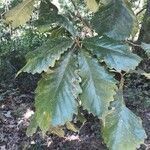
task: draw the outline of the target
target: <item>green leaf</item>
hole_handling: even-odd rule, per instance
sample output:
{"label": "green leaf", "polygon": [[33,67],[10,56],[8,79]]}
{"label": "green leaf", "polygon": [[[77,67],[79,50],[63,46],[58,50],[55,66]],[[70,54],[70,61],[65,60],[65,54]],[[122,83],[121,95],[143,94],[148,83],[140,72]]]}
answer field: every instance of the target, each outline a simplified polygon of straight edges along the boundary
{"label": "green leaf", "polygon": [[142,123],[140,118],[138,117],[133,113],[125,106],[123,102],[123,97],[120,93],[116,100],[115,105],[115,109],[110,111],[112,112],[106,116],[104,125],[102,129],[104,141],[106,143],[110,150],[134,150],[138,147],[143,143],[145,138],[146,138],[146,134],[142,126]]}
{"label": "green leaf", "polygon": [[51,25],[55,23],[56,24],[59,26],[61,26],[71,33],[74,36],[78,35],[77,34],[77,32],[75,28],[74,27],[73,23],[66,17],[62,15],[58,14],[58,8],[54,5],[48,0],[44,1],[42,1],[40,6],[39,19],[34,23],[37,25],[38,29],[42,31],[42,32],[44,31],[48,31],[46,30],[50,29]]}
{"label": "green leaf", "polygon": [[83,116],[85,115],[80,112],[78,112],[78,115],[76,117],[76,121],[78,121],[82,124],[84,124],[87,120],[85,116]]}
{"label": "green leaf", "polygon": [[72,46],[73,42],[71,39],[63,37],[59,38],[50,39],[44,43],[41,47],[37,48],[38,49],[32,52],[29,52],[26,57],[27,61],[27,63],[18,73],[18,74],[22,72],[26,72],[34,74],[37,73],[41,73],[43,71],[48,71],[49,67],[54,67],[56,60],[59,60],[62,54],[66,51]]}
{"label": "green leaf", "polygon": [[44,131],[46,132],[49,126],[50,125],[54,126],[58,125],[62,125],[71,120],[72,120],[73,114],[77,114],[77,103],[76,99],[78,95],[81,91],[78,81],[79,76],[75,73],[76,67],[76,61],[73,55],[72,51],[67,54],[67,55],[64,60],[60,63],[60,66],[56,69],[55,69],[53,73],[49,74],[44,74],[42,79],[39,81],[38,86],[36,90],[36,102],[35,102],[37,118],[36,118],[40,128]]}
{"label": "green leaf", "polygon": [[116,82],[115,79],[114,79],[112,74],[108,73],[103,66],[102,66],[94,59],[89,56],[90,55],[86,53],[84,49],[83,50],[82,48],[81,53],[79,56],[79,64],[80,70],[79,74],[82,80],[81,86],[83,90],[82,93],[79,98],[80,98],[82,104],[84,109],[86,109],[90,112],[99,117],[102,117],[107,113],[110,101],[113,101],[113,96],[115,93],[116,88],[117,89],[116,84],[115,86]]}
{"label": "green leaf", "polygon": [[43,29],[46,25],[46,27],[50,27],[50,24],[55,23],[57,18],[58,12],[58,8],[54,5],[48,0],[44,0],[46,1],[41,1],[39,11],[39,17],[37,21],[35,21],[35,25],[38,27],[44,26]]}
{"label": "green leaf", "polygon": [[100,34],[104,34],[112,38],[119,40],[123,40],[129,37],[133,30],[133,28],[136,22],[136,18],[132,11],[131,11],[129,7],[124,0],[111,0],[111,1],[108,5],[101,7],[100,7],[99,11],[95,13],[93,19],[92,17],[91,23],[96,31],[96,32]]}
{"label": "green leaf", "polygon": [[121,70],[128,71],[131,69],[133,69],[134,70],[137,65],[138,65],[141,60],[141,58],[135,54],[134,54],[130,51],[130,47],[127,45],[109,38],[107,37],[101,37],[95,36],[97,37],[88,38],[83,41],[84,46],[100,59],[100,61],[104,60],[106,64],[107,64],[109,68],[113,68],[120,72]]}
{"label": "green leaf", "polygon": [[142,50],[143,48],[149,57],[150,57],[150,44],[144,43],[141,44]]}
{"label": "green leaf", "polygon": [[66,31],[63,27],[57,26],[48,31],[51,33],[51,37],[55,37],[53,38],[57,37],[60,37],[65,35],[69,36],[66,34]]}
{"label": "green leaf", "polygon": [[28,127],[26,132],[27,136],[32,136],[35,132],[36,134],[36,131],[38,127],[37,120],[36,122],[36,117],[34,114],[31,118],[30,125]]}
{"label": "green leaf", "polygon": [[24,24],[28,21],[29,21],[30,17],[31,17],[34,6],[33,7],[34,3],[34,0],[24,0],[22,3],[18,4],[18,5],[7,12],[6,12],[5,16],[6,22],[7,24],[11,24],[13,28],[14,27],[17,27]]}
{"label": "green leaf", "polygon": [[78,35],[78,32],[74,27],[73,23],[67,18],[67,17],[61,15],[57,16],[58,18],[57,17],[58,21],[57,19],[58,26],[59,25],[63,27],[73,35],[71,36],[75,36],[74,37]]}

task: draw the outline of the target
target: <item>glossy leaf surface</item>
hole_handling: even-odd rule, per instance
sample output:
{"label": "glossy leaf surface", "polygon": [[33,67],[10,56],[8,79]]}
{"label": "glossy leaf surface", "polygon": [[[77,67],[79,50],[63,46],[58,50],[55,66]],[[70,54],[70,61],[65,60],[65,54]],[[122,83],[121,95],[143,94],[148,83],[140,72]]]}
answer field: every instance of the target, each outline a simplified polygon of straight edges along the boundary
{"label": "glossy leaf surface", "polygon": [[114,40],[107,37],[100,37],[96,36],[96,37],[89,38],[84,40],[83,43],[86,48],[99,58],[100,61],[104,61],[108,66],[109,68],[113,68],[120,72],[121,70],[128,71],[131,69],[135,69],[135,68],[139,63],[141,60],[141,58],[135,54],[133,54],[130,50],[129,46],[120,42],[118,42]]}
{"label": "glossy leaf surface", "polygon": [[103,66],[100,65],[96,60],[91,58],[87,52],[86,53],[84,49],[80,50],[82,51],[80,55],[79,56],[79,65],[80,71],[79,75],[81,76],[82,81],[81,86],[83,90],[81,96],[80,94],[80,99],[84,109],[86,109],[90,112],[99,117],[102,117],[108,110],[109,105],[110,101],[113,101],[113,97],[115,93],[116,86],[116,82],[112,74],[108,73]]}
{"label": "glossy leaf surface", "polygon": [[26,72],[34,74],[37,73],[41,73],[43,71],[48,71],[49,67],[54,67],[56,61],[60,59],[61,55],[62,54],[66,51],[72,46],[73,42],[72,40],[68,38],[61,37],[59,38],[50,39],[43,44],[43,45],[32,52],[29,52],[26,57],[27,61],[26,65],[20,70],[18,74],[21,72]]}

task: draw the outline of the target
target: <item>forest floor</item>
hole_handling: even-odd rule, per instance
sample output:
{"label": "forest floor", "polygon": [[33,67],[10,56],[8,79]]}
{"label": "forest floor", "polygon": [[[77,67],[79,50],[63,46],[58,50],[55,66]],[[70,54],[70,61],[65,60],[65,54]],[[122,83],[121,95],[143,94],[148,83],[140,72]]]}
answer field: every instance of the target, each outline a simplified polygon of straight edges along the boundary
{"label": "forest floor", "polygon": [[[61,138],[51,134],[47,134],[44,138],[42,135],[40,131],[39,131],[31,137],[26,137],[26,130],[29,123],[29,116],[33,113],[34,109],[34,92],[38,78],[30,75],[25,74],[14,80],[8,82],[4,82],[0,84],[0,150],[108,150],[102,141],[100,130],[100,125],[98,119],[89,114],[86,115],[87,122],[81,128],[79,133],[74,133],[70,131],[66,130],[66,134],[65,138]],[[146,79],[144,76],[133,73],[131,75],[127,75],[124,90],[124,96],[126,103],[127,107],[130,109],[142,119],[144,128],[145,128],[147,135],[147,139],[145,140],[145,144],[141,146],[140,150],[150,150],[150,80]],[[138,68],[140,68],[150,73],[150,61],[144,60]]]}

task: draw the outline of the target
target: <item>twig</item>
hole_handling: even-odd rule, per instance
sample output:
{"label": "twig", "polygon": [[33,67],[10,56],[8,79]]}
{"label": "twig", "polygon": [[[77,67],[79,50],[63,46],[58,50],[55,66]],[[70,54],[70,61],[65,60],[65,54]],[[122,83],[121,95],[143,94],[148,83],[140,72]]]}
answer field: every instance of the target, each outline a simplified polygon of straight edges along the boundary
{"label": "twig", "polygon": [[147,8],[145,7],[143,7],[140,11],[136,13],[136,17],[137,16]]}
{"label": "twig", "polygon": [[74,1],[75,0],[71,0],[72,3],[74,7],[77,12],[77,15],[76,15],[84,25],[90,29],[91,32],[92,30],[90,24],[86,21],[84,20],[79,11]]}
{"label": "twig", "polygon": [[74,0],[71,0],[72,3],[75,9],[78,11],[77,7],[76,6]]}
{"label": "twig", "polygon": [[83,47],[80,45],[79,37],[78,36],[75,40],[76,43],[79,48]]}
{"label": "twig", "polygon": [[141,47],[141,45],[136,44],[131,41],[128,40],[126,41],[125,42],[132,46],[137,47]]}
{"label": "twig", "polygon": [[126,73],[122,74],[123,73],[120,73],[120,77],[121,77],[119,86],[119,90],[123,90],[125,80],[124,77]]}

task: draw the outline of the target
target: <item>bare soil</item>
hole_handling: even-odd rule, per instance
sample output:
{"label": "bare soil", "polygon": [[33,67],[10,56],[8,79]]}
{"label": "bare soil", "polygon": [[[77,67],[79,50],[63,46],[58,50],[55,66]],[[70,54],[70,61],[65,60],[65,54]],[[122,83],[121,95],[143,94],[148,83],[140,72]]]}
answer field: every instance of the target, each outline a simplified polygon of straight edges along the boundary
{"label": "bare soil", "polygon": [[[79,133],[74,133],[70,131],[66,130],[65,138],[61,138],[51,134],[47,134],[44,138],[41,133],[40,130],[35,134],[31,137],[26,137],[26,130],[30,120],[29,117],[34,111],[34,92],[37,82],[39,78],[38,76],[34,77],[30,75],[25,74],[16,79],[12,79],[12,81],[7,83],[4,82],[0,84],[0,150],[107,150],[107,149],[101,137],[99,120],[90,114],[86,114],[85,116],[87,120],[85,124],[81,128]],[[145,129],[147,134],[147,139],[145,140],[145,144],[141,146],[140,150],[150,150],[150,81],[145,77],[134,73],[126,76],[126,79],[124,91],[124,97],[128,108],[141,117]],[[150,65],[149,61],[146,60],[141,63],[140,68],[150,72]]]}

